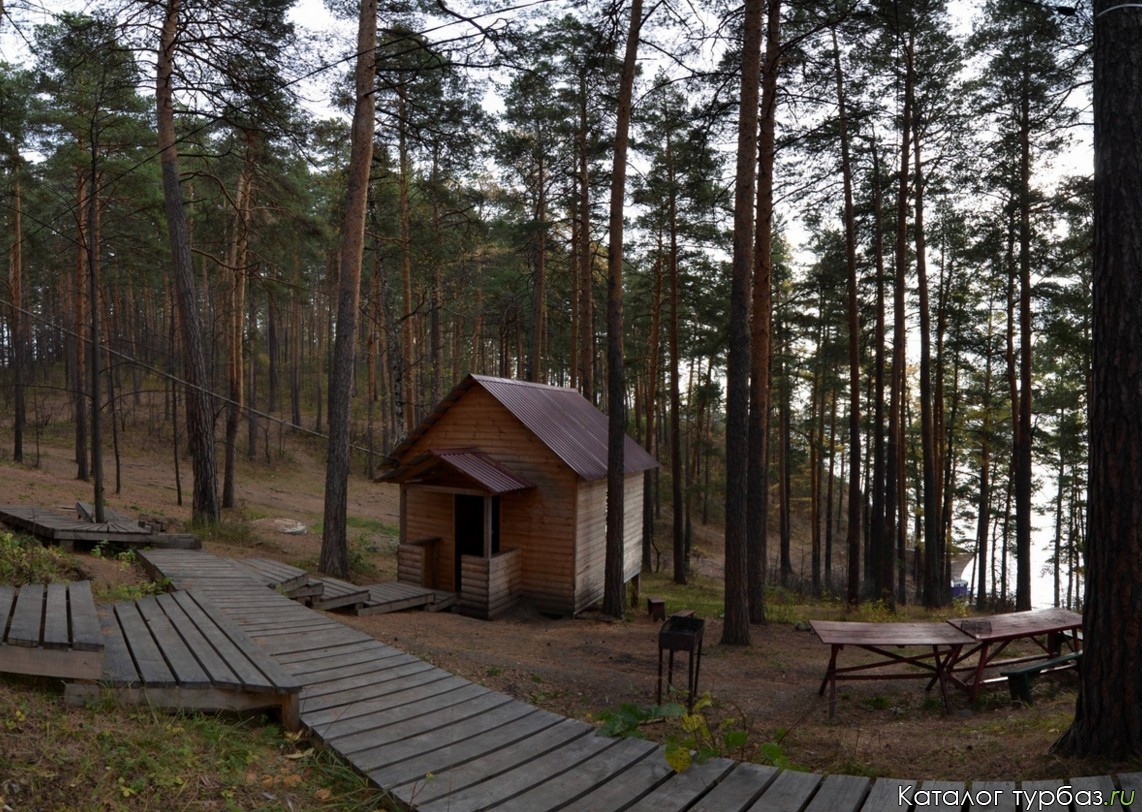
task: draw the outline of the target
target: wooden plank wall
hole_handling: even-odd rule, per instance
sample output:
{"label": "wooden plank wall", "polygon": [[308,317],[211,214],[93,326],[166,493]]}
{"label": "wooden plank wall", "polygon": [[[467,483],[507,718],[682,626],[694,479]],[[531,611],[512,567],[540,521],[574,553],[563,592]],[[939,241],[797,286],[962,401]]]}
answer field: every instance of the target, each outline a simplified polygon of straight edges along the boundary
{"label": "wooden plank wall", "polygon": [[517,548],[499,553],[489,559],[472,556],[464,556],[461,561],[462,571],[462,588],[459,601],[460,611],[464,614],[485,619],[492,619],[511,609],[519,601],[521,576],[521,557]]}
{"label": "wooden plank wall", "polygon": [[[536,485],[535,489],[501,496],[501,549],[518,548],[521,559],[522,597],[546,611],[566,613],[574,612],[575,552],[575,487],[579,477],[492,396],[478,386],[472,386],[406,454],[408,459],[430,449],[476,448]],[[437,568],[439,589],[453,590],[454,572],[453,511],[451,495],[408,488],[406,538],[441,536]]]}
{"label": "wooden plank wall", "polygon": [[[606,479],[589,482],[580,482],[577,494],[577,512],[579,519],[577,529],[575,612],[581,611],[603,597],[605,582],[606,520]],[[642,502],[643,473],[627,475],[625,482],[624,525],[624,579],[628,580],[638,574],[641,567]]]}
{"label": "wooden plank wall", "polygon": [[400,544],[397,551],[398,567],[398,582],[432,589],[436,589],[438,551],[442,540],[438,535]]}

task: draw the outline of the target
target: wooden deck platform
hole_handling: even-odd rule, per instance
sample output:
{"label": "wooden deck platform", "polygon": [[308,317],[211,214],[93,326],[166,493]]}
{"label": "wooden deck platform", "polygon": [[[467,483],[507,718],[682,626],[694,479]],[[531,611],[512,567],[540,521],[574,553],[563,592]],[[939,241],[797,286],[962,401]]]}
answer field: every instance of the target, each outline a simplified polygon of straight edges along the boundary
{"label": "wooden deck platform", "polygon": [[104,657],[104,646],[89,581],[46,585],[35,584],[17,588],[0,585],[0,672],[74,679],[95,679],[101,674]]}
{"label": "wooden deck platform", "polygon": [[250,570],[255,578],[290,598],[304,601],[313,608],[324,609],[346,608],[356,615],[371,615],[420,608],[430,611],[438,611],[454,605],[458,597],[453,593],[394,582],[359,587],[346,582],[311,573],[303,569],[269,559],[255,558],[237,560],[239,565]]}
{"label": "wooden deck platform", "polygon": [[[300,722],[377,784],[416,810],[546,810],[668,812],[944,812],[1014,812],[1028,807],[1015,792],[1033,793],[1037,809],[1053,812],[1128,811],[1120,796],[1111,804],[1113,790],[1142,791],[1142,773],[1042,781],[961,783],[820,775],[715,759],[676,774],[666,765],[661,747],[647,742],[599,737],[589,724],[563,718],[457,677],[269,590],[238,590],[227,562],[204,554],[158,552],[153,563],[175,584],[192,580],[209,591],[211,602],[301,683]],[[1062,804],[1049,794],[1063,787],[1104,793],[1089,804]],[[219,579],[211,586],[209,572],[217,573]]]}
{"label": "wooden deck platform", "polygon": [[66,549],[72,549],[76,543],[95,544],[107,542],[139,547],[148,547],[172,549],[200,549],[201,541],[192,534],[157,533],[120,514],[111,514],[118,517],[102,523],[90,522],[56,509],[25,505],[0,505],[0,522],[13,528],[27,532],[39,539],[60,545]]}
{"label": "wooden deck platform", "polygon": [[279,710],[285,727],[297,729],[300,683],[269,657],[208,600],[189,591],[177,592],[99,608],[102,634],[107,648],[98,682],[69,683],[64,690],[66,700],[79,705],[110,690],[121,700],[158,707],[212,711]]}

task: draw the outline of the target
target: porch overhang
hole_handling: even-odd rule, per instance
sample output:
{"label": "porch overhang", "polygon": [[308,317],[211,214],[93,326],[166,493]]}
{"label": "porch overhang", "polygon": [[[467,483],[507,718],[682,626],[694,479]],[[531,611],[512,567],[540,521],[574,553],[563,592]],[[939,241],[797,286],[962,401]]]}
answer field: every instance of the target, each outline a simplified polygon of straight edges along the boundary
{"label": "porch overhang", "polygon": [[478,450],[470,449],[437,449],[427,451],[381,475],[377,481],[409,485],[427,485],[460,487],[474,489],[492,496],[517,492],[534,488],[534,484],[493,460]]}

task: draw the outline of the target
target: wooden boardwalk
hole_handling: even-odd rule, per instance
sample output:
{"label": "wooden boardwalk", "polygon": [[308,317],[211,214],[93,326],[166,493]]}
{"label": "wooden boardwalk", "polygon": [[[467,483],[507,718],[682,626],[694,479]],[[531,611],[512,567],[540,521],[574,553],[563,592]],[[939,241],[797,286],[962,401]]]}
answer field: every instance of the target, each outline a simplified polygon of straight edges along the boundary
{"label": "wooden boardwalk", "polygon": [[181,588],[193,586],[301,683],[300,718],[303,725],[381,787],[414,809],[456,812],[493,809],[533,812],[544,810],[671,812],[953,812],[1021,812],[1030,808],[1050,812],[1084,812],[1131,809],[1112,791],[1142,792],[1142,773],[1051,781],[958,783],[820,775],[715,759],[676,775],[666,765],[661,747],[644,741],[603,738],[587,723],[563,718],[464,680],[313,611],[269,589],[250,589],[258,581],[233,563],[202,553],[155,551],[141,554],[151,568]]}
{"label": "wooden boardwalk", "polygon": [[298,697],[302,684],[274,661],[208,599],[192,591],[182,591],[118,603],[98,609],[106,651],[102,671],[95,681],[69,683],[65,688],[65,700],[80,705],[110,690],[122,701],[159,707],[215,711],[278,710],[286,728],[298,728]]}
{"label": "wooden boardwalk", "polygon": [[89,581],[65,584],[33,584],[18,588],[0,585],[0,672],[77,679],[96,679],[101,674],[104,655],[104,641],[101,635]]}
{"label": "wooden boardwalk", "polygon": [[111,542],[130,546],[195,550],[201,548],[201,541],[192,534],[156,533],[152,528],[143,526],[122,514],[112,511],[110,520],[102,523],[95,523],[52,508],[24,505],[0,505],[0,522],[16,529],[25,531],[39,539],[57,544],[66,549],[72,549],[76,543],[97,544],[101,542]]}

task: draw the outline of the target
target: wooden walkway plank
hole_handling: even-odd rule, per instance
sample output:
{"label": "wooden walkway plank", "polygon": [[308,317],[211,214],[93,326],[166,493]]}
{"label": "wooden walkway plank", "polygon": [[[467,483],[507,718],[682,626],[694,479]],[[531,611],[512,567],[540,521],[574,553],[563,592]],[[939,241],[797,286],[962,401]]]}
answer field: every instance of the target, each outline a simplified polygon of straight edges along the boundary
{"label": "wooden walkway plank", "polygon": [[193,618],[187,614],[181,603],[172,595],[162,595],[157,598],[157,602],[179,633],[188,648],[195,653],[195,657],[206,675],[209,683],[216,686],[237,689],[242,687],[242,681],[233,671],[225,659],[213,646],[201,631]]}
{"label": "wooden walkway plank", "polygon": [[746,763],[736,765],[725,777],[692,807],[693,812],[734,812],[748,808],[774,780],[778,773],[776,768]]}
{"label": "wooden walkway plank", "polygon": [[[1068,783],[1075,796],[1073,802],[1073,812],[1121,812],[1123,805],[1114,794],[1116,789],[1114,782],[1109,776],[1095,776],[1072,778]],[[1095,803],[1101,796],[1102,804]],[[1115,802],[1111,807],[1112,798]]]}
{"label": "wooden walkway plank", "polygon": [[289,672],[310,682],[320,682],[334,677],[344,669],[360,666],[380,670],[386,667],[384,661],[399,656],[403,653],[389,647],[373,646],[352,646],[337,654],[331,654],[327,658],[290,663],[283,663]]}
{"label": "wooden walkway plank", "polygon": [[[752,812],[801,812],[822,784],[822,777],[816,774],[790,770],[782,770],[765,790],[761,797],[747,808]],[[853,806],[846,810],[839,807],[830,807],[831,812],[852,812]]]}
{"label": "wooden walkway plank", "polygon": [[909,804],[901,804],[901,791],[912,792],[918,787],[918,782],[910,780],[905,780],[881,778],[874,783],[862,807],[860,812],[906,812],[913,807]]}
{"label": "wooden walkway plank", "polygon": [[13,606],[15,602],[17,591],[15,587],[0,585],[0,641],[6,641],[6,636],[5,631],[8,627],[8,620]]}
{"label": "wooden walkway plank", "polygon": [[69,632],[68,591],[67,585],[63,583],[47,584],[44,611],[42,644],[45,648],[66,649],[70,646]]}
{"label": "wooden walkway plank", "polygon": [[311,699],[307,694],[303,694],[302,701],[307,713],[342,706],[383,695],[405,687],[439,679],[446,674],[425,661],[387,670],[383,680],[373,681],[362,679],[356,687],[333,693],[319,695]]}
{"label": "wooden walkway plank", "polygon": [[656,746],[653,751],[621,773],[599,784],[588,792],[562,808],[566,812],[597,812],[601,810],[625,809],[631,804],[645,797],[674,775],[674,772],[666,763],[661,750]]}
{"label": "wooden walkway plank", "polygon": [[130,687],[140,684],[139,674],[122,634],[113,608],[108,606],[97,609],[105,644],[102,680]]}
{"label": "wooden walkway plank", "polygon": [[356,732],[346,731],[344,736],[337,736],[336,727],[330,743],[345,756],[361,756],[361,761],[370,767],[381,766],[381,763],[374,763],[370,756],[382,740],[399,740],[431,731],[439,731],[449,725],[453,725],[504,705],[512,701],[509,697],[474,685],[463,687],[452,693],[439,696],[435,703],[420,703],[407,709],[409,713],[382,713],[367,717],[357,717],[357,723],[368,724],[368,728]]}
{"label": "wooden walkway plank", "polygon": [[854,812],[860,808],[869,791],[870,779],[865,777],[841,775],[831,775],[826,777],[805,812]]}
{"label": "wooden walkway plank", "polygon": [[970,790],[971,798],[970,812],[1018,812],[1015,782],[990,781],[972,782]]}
{"label": "wooden walkway plank", "polygon": [[349,645],[359,645],[367,642],[370,638],[352,629],[347,629],[343,632],[331,633],[330,632],[300,633],[263,638],[261,645],[276,656],[287,653],[305,652],[340,644]]}
{"label": "wooden walkway plank", "polygon": [[[593,730],[539,755],[521,750],[515,754],[519,761],[508,769],[497,772],[494,776],[484,775],[485,779],[458,790],[453,789],[446,797],[417,806],[427,812],[476,812],[480,810],[505,808],[510,800],[539,785],[544,785],[568,771],[580,769],[583,763],[600,753],[614,747],[618,740],[595,735]],[[448,779],[448,773],[437,778]],[[549,807],[539,806],[532,808],[543,809]]]}
{"label": "wooden walkway plank", "polygon": [[370,751],[353,757],[353,763],[381,787],[399,785],[450,768],[488,753],[560,721],[561,717],[537,709],[520,702],[511,702],[478,715],[459,725],[381,744]]}
{"label": "wooden walkway plank", "polygon": [[[928,802],[922,805],[917,802],[917,807],[922,809],[926,812],[962,812],[963,800],[966,794],[966,786],[963,782],[940,781],[929,781],[921,782],[918,792],[923,793],[930,793],[926,796],[920,795],[929,798]],[[954,803],[953,799],[960,799]]]}
{"label": "wooden walkway plank", "polygon": [[[586,794],[593,788],[612,779],[621,781],[629,769],[659,751],[659,745],[639,739],[618,739],[609,747],[577,765],[495,807],[503,812],[532,812],[536,810],[558,809]],[[633,801],[638,797],[635,786],[631,786],[627,801]]]}
{"label": "wooden walkway plank", "polygon": [[17,593],[6,640],[9,645],[32,647],[39,645],[41,637],[41,625],[45,592],[44,586],[40,584],[29,584],[20,588]]}
{"label": "wooden walkway plank", "polygon": [[127,601],[115,604],[114,612],[125,641],[142,682],[147,685],[158,687],[167,687],[176,685],[174,676],[167,665],[158,646],[152,637],[149,629],[136,604],[132,602]]}
{"label": "wooden walkway plank", "polygon": [[424,662],[418,658],[411,657],[406,658],[398,655],[381,660],[376,660],[345,666],[327,671],[314,672],[307,674],[306,681],[308,685],[306,696],[312,699],[323,695],[357,687],[361,684],[363,678],[379,679],[392,669]]}
{"label": "wooden walkway plank", "polygon": [[556,750],[560,750],[583,738],[593,738],[593,727],[575,720],[565,719],[530,736],[518,740],[483,757],[446,770],[432,770],[432,779],[426,783],[418,781],[392,788],[393,794],[405,801],[416,800],[418,808],[431,808],[420,805],[444,802],[439,808],[449,809],[447,802],[455,792],[492,779],[527,762]]}
{"label": "wooden walkway plank", "polygon": [[[275,660],[287,668],[305,668],[308,664],[319,663],[328,658],[344,656],[361,650],[366,647],[351,643],[340,643],[335,645],[322,648],[297,652],[281,652],[274,655]],[[391,649],[396,653],[405,653],[395,649]],[[378,643],[371,648],[384,645]]]}
{"label": "wooden walkway plank", "polygon": [[1024,793],[1022,797],[1025,799],[1031,795],[1035,796],[1036,802],[1034,806],[1035,812],[1069,812],[1069,804],[1060,803],[1055,792],[1067,782],[1059,780],[1043,780],[1039,781],[1022,781],[1019,789]]}
{"label": "wooden walkway plank", "polygon": [[103,638],[93,599],[90,580],[69,583],[68,592],[72,632],[72,648],[83,651],[97,651],[102,649],[104,645]]}
{"label": "wooden walkway plank", "polygon": [[385,693],[377,697],[348,705],[332,707],[310,712],[303,698],[302,703],[305,714],[306,725],[319,737],[324,736],[335,723],[394,707],[405,705],[442,693],[447,693],[465,685],[468,681],[443,671],[438,672],[425,672],[419,682]]}
{"label": "wooden walkway plank", "polygon": [[[212,612],[204,602],[196,600],[192,592],[181,591],[172,593],[174,599],[214,649],[227,663],[242,687],[275,690],[280,686],[287,687],[300,686],[293,677],[287,675],[275,664],[267,662],[254,662],[243,649],[250,644],[242,640],[229,625],[225,617]],[[271,666],[278,671],[268,675],[265,670]]]}
{"label": "wooden walkway plank", "polygon": [[136,602],[138,610],[146,623],[178,685],[187,688],[206,688],[212,685],[211,678],[202,667],[160,606],[157,597],[145,597]]}
{"label": "wooden walkway plank", "polygon": [[661,784],[624,812],[681,812],[690,808],[695,801],[705,795],[735,767],[735,763],[727,759],[715,758],[701,764],[695,764],[682,773],[673,773]]}

